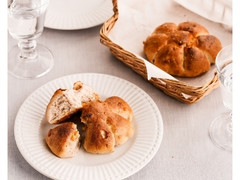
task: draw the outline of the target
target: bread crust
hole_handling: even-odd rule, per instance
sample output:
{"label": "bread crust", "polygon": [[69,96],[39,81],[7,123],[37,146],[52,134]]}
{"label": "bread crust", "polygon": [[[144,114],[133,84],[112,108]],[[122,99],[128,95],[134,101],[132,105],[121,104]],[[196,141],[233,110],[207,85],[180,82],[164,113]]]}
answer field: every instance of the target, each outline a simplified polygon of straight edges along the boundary
{"label": "bread crust", "polygon": [[101,154],[113,152],[115,146],[118,146],[126,142],[133,135],[134,131],[131,122],[133,115],[132,110],[128,104],[122,99],[118,97],[111,97],[106,100],[102,102],[98,100],[90,102],[84,105],[82,111],[81,120],[86,126],[86,134],[85,139],[83,145],[84,149],[88,152],[96,154]]}
{"label": "bread crust", "polygon": [[104,101],[106,103],[108,107],[113,113],[117,114],[130,121],[132,121],[133,117],[133,113],[132,109],[128,103],[124,100],[121,98],[117,96],[112,96],[108,98]]}
{"label": "bread crust", "polygon": [[80,140],[80,135],[77,129],[77,125],[71,122],[67,122],[50,129],[46,137],[46,142],[51,151],[57,156],[61,158],[69,158],[74,156],[79,149],[80,147],[80,143],[79,138]]}
{"label": "bread crust", "polygon": [[216,36],[210,35],[207,29],[201,25],[195,22],[183,22],[178,25],[171,23],[165,23],[157,27],[150,36],[147,37],[146,41],[143,42],[144,44],[143,50],[148,60],[155,65],[166,72],[172,75],[182,77],[195,77],[207,72],[215,61],[217,53],[221,50],[222,46],[220,41]]}

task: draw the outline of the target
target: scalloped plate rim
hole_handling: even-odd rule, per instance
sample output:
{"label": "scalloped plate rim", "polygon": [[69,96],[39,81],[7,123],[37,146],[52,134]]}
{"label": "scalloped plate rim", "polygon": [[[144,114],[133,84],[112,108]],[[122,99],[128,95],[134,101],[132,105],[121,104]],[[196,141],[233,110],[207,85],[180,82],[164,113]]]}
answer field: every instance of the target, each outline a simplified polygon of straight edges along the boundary
{"label": "scalloped plate rim", "polygon": [[[110,0],[105,0],[105,1],[101,6],[97,8],[93,11],[89,11],[88,13],[83,14],[79,13],[76,17],[76,15],[71,15],[62,20],[62,18],[57,15],[60,15],[59,12],[60,11],[56,8],[50,7],[49,6],[46,14],[45,19],[44,27],[52,29],[61,30],[74,30],[85,29],[97,26],[102,24],[109,18],[113,15],[112,4],[111,0],[109,4],[109,2],[106,2]],[[62,7],[61,9],[61,14],[65,13],[66,14],[70,13],[69,12],[69,11],[66,7],[62,13]],[[50,0],[53,1],[57,1],[55,0]],[[77,13],[76,11],[73,12]],[[48,5],[51,6],[51,5],[52,4]],[[68,4],[65,5],[68,6]],[[80,16],[83,15],[83,17]]]}

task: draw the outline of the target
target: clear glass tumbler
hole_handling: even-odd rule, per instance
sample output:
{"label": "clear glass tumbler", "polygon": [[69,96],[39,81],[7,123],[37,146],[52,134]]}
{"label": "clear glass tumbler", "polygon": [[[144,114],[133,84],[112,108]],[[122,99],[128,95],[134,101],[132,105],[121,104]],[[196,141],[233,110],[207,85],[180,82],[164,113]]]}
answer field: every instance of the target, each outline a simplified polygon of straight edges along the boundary
{"label": "clear glass tumbler", "polygon": [[26,78],[28,79],[40,77],[44,75],[52,69],[54,63],[52,54],[49,49],[39,44],[37,45],[36,39],[41,36],[44,28],[44,22],[46,10],[49,4],[49,0],[14,0],[10,6],[8,12],[8,29],[9,33],[14,39],[18,40],[18,45],[14,46],[9,52],[8,57],[8,72],[16,77],[21,78]]}
{"label": "clear glass tumbler", "polygon": [[216,66],[218,75],[220,79],[220,85],[223,102],[223,103],[226,108],[226,112],[224,112],[217,117],[211,124],[209,130],[209,134],[211,139],[216,146],[220,148],[225,150],[232,151],[232,45],[227,45],[229,46],[224,47],[218,54],[216,58]]}

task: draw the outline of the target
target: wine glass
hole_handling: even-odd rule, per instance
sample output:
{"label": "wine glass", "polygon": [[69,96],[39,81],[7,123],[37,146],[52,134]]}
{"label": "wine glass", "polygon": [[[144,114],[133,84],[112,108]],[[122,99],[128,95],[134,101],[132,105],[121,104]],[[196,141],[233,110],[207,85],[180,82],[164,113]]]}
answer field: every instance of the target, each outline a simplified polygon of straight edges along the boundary
{"label": "wine glass", "polygon": [[225,150],[232,151],[232,45],[227,45],[229,46],[224,47],[218,54],[216,58],[216,67],[218,75],[220,79],[220,84],[221,92],[223,100],[223,103],[226,108],[226,112],[224,112],[217,117],[211,124],[209,130],[209,134],[211,139],[216,146],[220,148]]}
{"label": "wine glass", "polygon": [[49,4],[49,0],[14,0],[10,6],[8,12],[8,29],[9,33],[14,39],[18,40],[18,45],[16,45],[9,51],[8,58],[8,72],[16,77],[20,78],[29,79],[40,77],[44,75],[49,72],[52,68],[54,63],[52,54],[49,49],[39,44],[37,45],[36,39],[41,36],[44,28],[44,22],[46,10]]}

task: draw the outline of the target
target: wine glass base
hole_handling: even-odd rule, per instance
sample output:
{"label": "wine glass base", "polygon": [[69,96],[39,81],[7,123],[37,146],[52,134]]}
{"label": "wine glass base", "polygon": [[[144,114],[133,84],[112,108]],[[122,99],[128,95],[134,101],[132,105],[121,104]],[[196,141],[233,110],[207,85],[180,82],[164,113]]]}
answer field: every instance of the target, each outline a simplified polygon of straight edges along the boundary
{"label": "wine glass base", "polygon": [[35,50],[36,50],[37,54],[36,58],[29,59],[25,59],[20,57],[20,50],[18,46],[17,45],[12,48],[9,52],[8,57],[8,72],[12,75],[18,78],[23,79],[32,79],[36,78],[41,77],[49,72],[52,68],[54,64],[53,56],[49,49],[40,44],[38,44]]}
{"label": "wine glass base", "polygon": [[224,150],[231,151],[232,151],[232,121],[231,112],[225,112],[227,113],[223,113],[214,120],[211,124],[209,130],[209,135],[213,143],[218,147]]}

